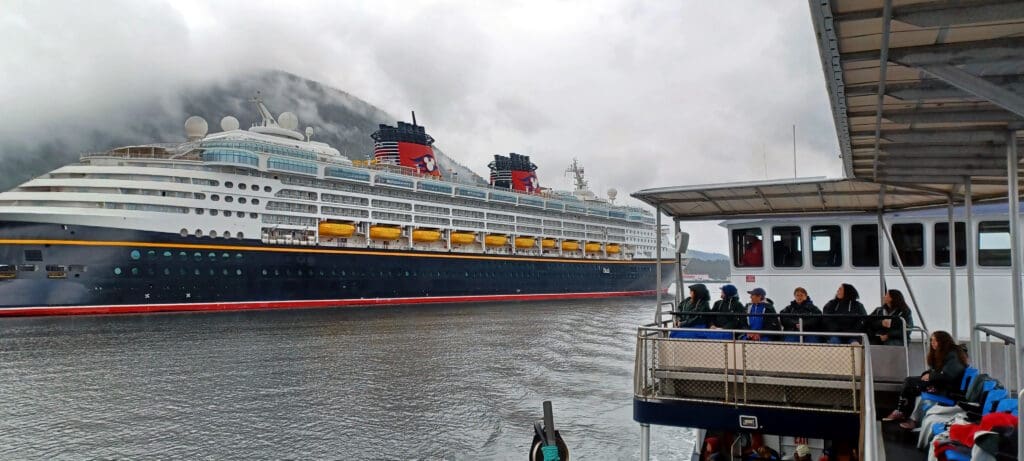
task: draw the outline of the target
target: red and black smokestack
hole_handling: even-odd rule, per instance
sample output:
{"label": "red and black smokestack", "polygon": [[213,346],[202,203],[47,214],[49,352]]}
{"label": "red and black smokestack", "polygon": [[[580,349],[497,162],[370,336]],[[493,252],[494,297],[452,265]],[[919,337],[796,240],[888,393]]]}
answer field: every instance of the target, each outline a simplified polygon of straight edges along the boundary
{"label": "red and black smokestack", "polygon": [[374,151],[374,158],[378,163],[396,165],[415,169],[418,173],[427,175],[440,176],[440,171],[432,147],[434,139],[425,132],[425,128],[416,124],[413,112],[413,124],[398,121],[395,127],[380,123],[378,130],[371,135],[375,142]]}
{"label": "red and black smokestack", "polygon": [[532,193],[540,192],[540,187],[535,173],[537,166],[531,162],[528,156],[511,153],[507,156],[495,155],[495,161],[489,164],[491,184],[496,187],[505,188],[521,192]]}

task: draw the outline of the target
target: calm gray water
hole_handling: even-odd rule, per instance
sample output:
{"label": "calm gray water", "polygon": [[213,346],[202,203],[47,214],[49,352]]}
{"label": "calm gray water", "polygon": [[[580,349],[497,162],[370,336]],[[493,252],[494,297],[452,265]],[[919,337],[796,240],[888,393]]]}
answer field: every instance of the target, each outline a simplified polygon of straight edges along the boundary
{"label": "calm gray water", "polygon": [[[168,314],[108,317],[0,319],[0,459],[195,458],[304,459],[525,459],[532,436],[532,423],[541,417],[541,401],[552,399],[557,423],[575,459],[631,459],[639,456],[639,426],[630,418],[635,325],[652,318],[653,299],[621,300],[191,314]],[[654,428],[654,453],[661,459],[685,459],[690,446],[687,430]]]}

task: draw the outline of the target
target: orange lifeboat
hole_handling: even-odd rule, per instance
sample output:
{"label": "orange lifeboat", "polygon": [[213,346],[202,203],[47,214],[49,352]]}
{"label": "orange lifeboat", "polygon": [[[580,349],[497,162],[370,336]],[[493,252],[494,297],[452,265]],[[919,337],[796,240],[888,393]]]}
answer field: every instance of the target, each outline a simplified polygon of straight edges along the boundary
{"label": "orange lifeboat", "polygon": [[586,243],[585,247],[585,251],[589,253],[596,253],[601,251],[601,247],[600,243],[588,242],[590,243]]}
{"label": "orange lifeboat", "polygon": [[370,238],[374,240],[398,240],[401,236],[401,228],[385,226],[371,226],[369,232]]}
{"label": "orange lifeboat", "polygon": [[355,227],[353,224],[329,222],[321,222],[318,226],[318,232],[320,236],[329,237],[349,237],[353,235],[355,231]]}
{"label": "orange lifeboat", "polygon": [[606,247],[606,252],[609,254],[618,254],[620,251],[620,246],[617,244],[607,244]]}
{"label": "orange lifeboat", "polygon": [[515,247],[522,249],[534,248],[536,245],[536,239],[529,237],[516,237],[515,240]]}
{"label": "orange lifeboat", "polygon": [[441,232],[436,230],[419,229],[415,229],[412,233],[412,237],[414,242],[424,243],[433,242],[440,240],[441,236]]}
{"label": "orange lifeboat", "polygon": [[567,251],[575,251],[579,250],[580,246],[578,242],[574,241],[563,241],[562,244],[562,250]]}
{"label": "orange lifeboat", "polygon": [[508,241],[508,237],[503,235],[487,235],[485,238],[485,243],[487,246],[498,247],[506,245]]}
{"label": "orange lifeboat", "polygon": [[548,249],[555,248],[557,242],[553,239],[543,239],[542,242],[542,248]]}
{"label": "orange lifeboat", "polygon": [[450,235],[451,243],[461,245],[474,243],[476,238],[476,234],[468,232],[452,232]]}

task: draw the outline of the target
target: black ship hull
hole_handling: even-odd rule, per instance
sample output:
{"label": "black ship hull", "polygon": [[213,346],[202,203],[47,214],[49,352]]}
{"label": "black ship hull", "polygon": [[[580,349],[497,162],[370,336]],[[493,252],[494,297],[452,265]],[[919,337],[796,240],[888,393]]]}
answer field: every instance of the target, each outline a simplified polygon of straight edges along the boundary
{"label": "black ship hull", "polygon": [[656,260],[623,261],[393,250],[270,245],[251,240],[180,237],[172,234],[93,227],[38,223],[0,222],[0,316],[139,313],[143,312],[327,307],[365,305],[562,299],[652,295],[665,287],[673,275],[674,261],[662,260],[662,283],[656,283]]}

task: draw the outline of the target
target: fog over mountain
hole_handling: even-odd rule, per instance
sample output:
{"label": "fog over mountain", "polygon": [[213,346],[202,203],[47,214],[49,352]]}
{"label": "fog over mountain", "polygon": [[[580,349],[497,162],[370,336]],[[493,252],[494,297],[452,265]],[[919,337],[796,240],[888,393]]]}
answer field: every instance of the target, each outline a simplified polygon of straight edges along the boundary
{"label": "fog over mountain", "polygon": [[[76,161],[82,153],[99,151],[126,145],[184,141],[183,122],[189,115],[199,115],[207,120],[211,132],[218,131],[220,118],[229,115],[237,117],[242,127],[247,127],[259,119],[251,99],[259,91],[270,109],[276,113],[291,111],[299,117],[301,127],[311,126],[315,129],[314,139],[330,144],[352,159],[363,159],[372,153],[373,142],[369,135],[382,123],[394,124],[397,119],[409,120],[409,115],[395,117],[348,93],[281,71],[267,70],[249,73],[242,77],[183,88],[177,94],[130,100],[107,119],[64,120],[63,127],[47,132],[44,139],[0,139],[0,189],[5,190],[60,166]],[[459,181],[484,183],[483,179],[474,171],[458,163],[443,153],[443,141],[435,147],[444,173],[457,172]],[[487,166],[479,165],[475,169],[482,172]]]}

